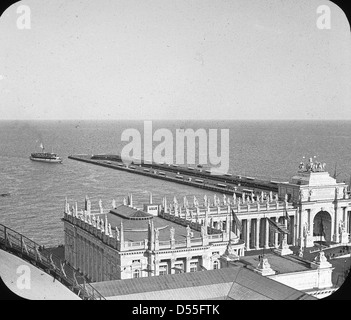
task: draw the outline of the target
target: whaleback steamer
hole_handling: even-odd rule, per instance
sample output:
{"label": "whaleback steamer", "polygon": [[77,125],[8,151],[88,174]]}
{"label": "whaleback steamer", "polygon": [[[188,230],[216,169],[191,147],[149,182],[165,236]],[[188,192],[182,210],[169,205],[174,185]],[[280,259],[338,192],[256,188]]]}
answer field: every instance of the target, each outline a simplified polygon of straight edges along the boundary
{"label": "whaleback steamer", "polygon": [[46,162],[53,163],[62,163],[62,158],[61,158],[55,153],[50,152],[52,153],[45,152],[45,149],[42,143],[40,146],[42,150],[42,152],[35,153],[31,153],[30,158],[31,160],[36,161]]}

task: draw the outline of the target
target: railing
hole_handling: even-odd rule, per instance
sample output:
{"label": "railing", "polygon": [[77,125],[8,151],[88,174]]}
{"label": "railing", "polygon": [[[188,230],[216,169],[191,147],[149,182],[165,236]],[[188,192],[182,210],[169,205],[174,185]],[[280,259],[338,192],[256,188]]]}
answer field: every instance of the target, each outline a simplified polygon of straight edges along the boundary
{"label": "railing", "polygon": [[164,241],[159,241],[159,247],[169,247],[171,246],[171,242],[170,240],[166,240]]}
{"label": "railing", "polygon": [[187,242],[183,240],[176,240],[175,242],[175,246],[178,247],[186,247]]}
{"label": "railing", "polygon": [[213,235],[208,235],[208,239],[212,240],[215,239],[221,239],[221,241],[223,237],[222,234],[211,234]]}
{"label": "railing", "polygon": [[192,238],[191,240],[191,244],[202,244],[202,240],[203,242],[202,238]]}
{"label": "railing", "polygon": [[93,287],[88,283],[82,274],[64,261],[46,249],[42,249],[40,245],[12,229],[0,223],[0,248],[4,250],[12,253],[27,261],[37,267],[38,267],[58,280],[69,289],[81,298],[85,300],[105,300],[105,298]]}
{"label": "railing", "polygon": [[127,248],[140,249],[138,248],[144,249],[145,247],[145,241],[138,241],[134,242],[130,241],[125,241],[124,243],[124,247]]}

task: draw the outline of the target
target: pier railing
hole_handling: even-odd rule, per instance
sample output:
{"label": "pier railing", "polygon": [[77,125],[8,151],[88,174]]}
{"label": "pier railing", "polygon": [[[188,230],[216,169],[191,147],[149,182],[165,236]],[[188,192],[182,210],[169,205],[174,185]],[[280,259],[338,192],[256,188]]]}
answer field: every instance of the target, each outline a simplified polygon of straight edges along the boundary
{"label": "pier railing", "polygon": [[41,269],[52,276],[81,298],[85,300],[105,300],[105,298],[92,286],[87,282],[83,275],[80,274],[78,270],[75,269],[57,256],[52,253],[35,242],[16,231],[0,223],[0,249],[2,249],[18,256],[22,259]]}

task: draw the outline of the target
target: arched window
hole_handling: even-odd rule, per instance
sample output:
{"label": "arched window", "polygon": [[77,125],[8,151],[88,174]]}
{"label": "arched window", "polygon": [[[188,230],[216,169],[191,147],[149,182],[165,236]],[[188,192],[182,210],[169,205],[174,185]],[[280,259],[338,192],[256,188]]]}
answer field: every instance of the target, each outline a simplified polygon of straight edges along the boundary
{"label": "arched window", "polygon": [[215,269],[219,269],[219,261],[217,260],[216,259],[213,263],[213,267],[214,271]]}
{"label": "arched window", "polygon": [[138,269],[134,269],[133,272],[133,278],[139,278],[140,276],[140,270]]}

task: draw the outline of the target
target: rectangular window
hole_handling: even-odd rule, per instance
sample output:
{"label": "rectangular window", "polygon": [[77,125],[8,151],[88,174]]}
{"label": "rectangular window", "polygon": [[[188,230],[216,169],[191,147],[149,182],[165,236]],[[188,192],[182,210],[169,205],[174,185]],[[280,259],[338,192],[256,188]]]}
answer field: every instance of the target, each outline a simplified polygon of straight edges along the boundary
{"label": "rectangular window", "polygon": [[159,268],[159,275],[167,275],[168,273],[168,266],[166,265],[160,265]]}
{"label": "rectangular window", "polygon": [[190,272],[194,272],[198,271],[198,262],[191,262],[190,265]]}

